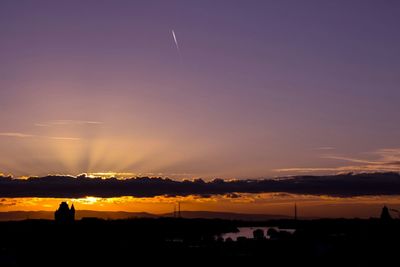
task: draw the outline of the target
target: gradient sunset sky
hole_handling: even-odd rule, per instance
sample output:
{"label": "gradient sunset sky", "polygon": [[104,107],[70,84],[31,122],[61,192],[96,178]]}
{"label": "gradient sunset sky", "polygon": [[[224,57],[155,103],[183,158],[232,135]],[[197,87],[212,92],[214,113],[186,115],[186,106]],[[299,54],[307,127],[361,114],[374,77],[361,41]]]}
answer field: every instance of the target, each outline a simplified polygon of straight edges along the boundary
{"label": "gradient sunset sky", "polygon": [[[33,175],[95,173],[99,174],[166,176],[176,179],[200,177],[206,178],[254,178],[301,174],[325,174],[355,171],[400,171],[400,104],[400,1],[394,1],[121,1],[6,1],[0,3],[0,173],[17,177]],[[172,32],[176,35],[176,44]]]}

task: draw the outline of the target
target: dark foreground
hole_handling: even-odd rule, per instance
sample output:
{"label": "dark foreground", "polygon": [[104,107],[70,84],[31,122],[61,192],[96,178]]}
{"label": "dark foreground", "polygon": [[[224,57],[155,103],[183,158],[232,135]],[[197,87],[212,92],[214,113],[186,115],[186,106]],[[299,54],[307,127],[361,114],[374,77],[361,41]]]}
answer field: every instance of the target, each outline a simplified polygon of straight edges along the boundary
{"label": "dark foreground", "polygon": [[[342,219],[302,221],[284,220],[264,222],[246,222],[222,220],[161,218],[157,219],[108,220],[87,219],[68,224],[60,224],[53,221],[41,220],[31,220],[16,222],[0,222],[0,266],[133,266],[161,264],[166,266],[175,265],[184,266],[208,264],[214,266],[215,264],[253,266],[257,265],[268,266],[299,264],[309,266],[370,266],[397,265],[399,261],[398,256],[400,249],[400,220],[383,221],[375,219],[365,220],[346,220]],[[241,239],[237,241],[224,241],[217,237],[221,233],[234,231],[241,226],[274,226],[297,229],[294,234],[274,232],[270,232],[271,239],[264,239],[260,236],[254,239]]]}

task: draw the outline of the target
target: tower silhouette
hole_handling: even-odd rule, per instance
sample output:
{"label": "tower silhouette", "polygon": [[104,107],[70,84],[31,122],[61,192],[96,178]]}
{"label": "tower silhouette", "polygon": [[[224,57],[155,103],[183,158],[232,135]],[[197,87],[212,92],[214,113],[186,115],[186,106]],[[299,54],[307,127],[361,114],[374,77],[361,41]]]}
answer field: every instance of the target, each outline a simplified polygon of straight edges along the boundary
{"label": "tower silhouette", "polygon": [[68,202],[61,202],[61,203],[58,209],[56,210],[54,215],[57,222],[65,223],[72,222],[75,220],[75,209],[73,203],[70,209],[67,203]]}
{"label": "tower silhouette", "polygon": [[176,218],[176,212],[177,214],[176,209],[176,203],[174,203],[173,213],[173,217]]}
{"label": "tower silhouette", "polygon": [[384,206],[383,207],[381,213],[380,219],[383,221],[390,221],[392,218],[389,212],[389,210],[386,205]]}

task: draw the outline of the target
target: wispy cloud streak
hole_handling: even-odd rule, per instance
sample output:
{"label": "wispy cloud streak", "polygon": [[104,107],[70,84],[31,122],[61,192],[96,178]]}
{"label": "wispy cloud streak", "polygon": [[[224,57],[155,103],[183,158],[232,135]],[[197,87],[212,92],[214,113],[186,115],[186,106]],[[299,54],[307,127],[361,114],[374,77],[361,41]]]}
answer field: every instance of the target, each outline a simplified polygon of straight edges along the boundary
{"label": "wispy cloud streak", "polygon": [[17,132],[2,132],[1,131],[0,136],[9,137],[25,138],[34,137],[34,135],[21,133]]}
{"label": "wispy cloud streak", "polygon": [[0,132],[0,136],[4,137],[19,138],[41,138],[57,140],[65,140],[74,141],[81,140],[80,138],[76,137],[69,137],[51,136],[45,136],[28,134],[24,133],[14,132]]}
{"label": "wispy cloud streak", "polygon": [[78,120],[77,120],[54,120],[52,121],[36,123],[35,126],[42,127],[60,126],[75,125],[99,125],[103,124],[103,122],[97,121]]}
{"label": "wispy cloud streak", "polygon": [[375,156],[375,159],[368,159],[351,157],[336,155],[320,155],[321,158],[347,162],[351,164],[347,165],[332,167],[291,167],[285,168],[275,169],[276,172],[293,173],[303,173],[326,172],[400,172],[400,148],[390,148],[388,149],[380,149],[376,151],[368,153],[367,154]]}

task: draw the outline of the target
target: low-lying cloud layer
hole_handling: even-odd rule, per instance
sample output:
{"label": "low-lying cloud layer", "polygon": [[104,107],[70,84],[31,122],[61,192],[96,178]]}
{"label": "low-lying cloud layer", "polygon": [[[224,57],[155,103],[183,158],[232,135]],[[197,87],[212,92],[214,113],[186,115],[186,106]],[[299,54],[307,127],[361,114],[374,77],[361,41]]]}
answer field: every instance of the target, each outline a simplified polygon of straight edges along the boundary
{"label": "low-lying cloud layer", "polygon": [[206,196],[220,194],[245,193],[265,193],[282,192],[298,194],[319,195],[346,197],[376,195],[400,195],[400,173],[370,173],[368,174],[346,174],[326,176],[301,176],[272,179],[248,180],[239,180],[225,181],[219,178],[209,182],[198,179],[191,181],[176,181],[166,178],[151,178],[145,177],[120,180],[115,178],[104,179],[100,178],[91,178],[84,176],[49,176],[37,178],[21,179],[16,179],[9,177],[0,177],[0,197],[45,197],[68,198],[78,198],[87,196],[104,197],[119,197],[123,196],[146,197],[165,195],[174,196],[199,195]]}

